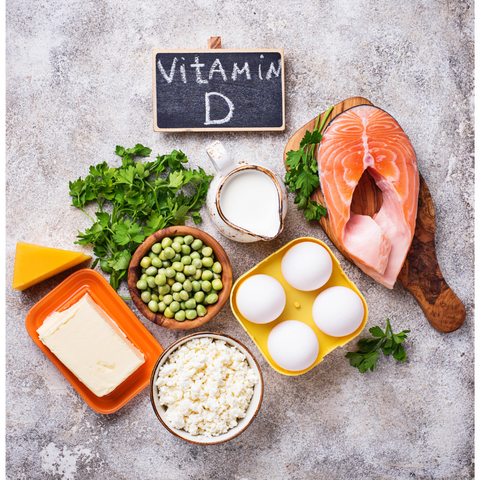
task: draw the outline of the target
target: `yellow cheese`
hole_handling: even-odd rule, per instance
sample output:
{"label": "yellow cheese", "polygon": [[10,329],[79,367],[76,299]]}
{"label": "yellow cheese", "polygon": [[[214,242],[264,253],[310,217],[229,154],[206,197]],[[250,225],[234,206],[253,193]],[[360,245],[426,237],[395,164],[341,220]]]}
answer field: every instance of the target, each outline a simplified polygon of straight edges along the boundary
{"label": "yellow cheese", "polygon": [[80,252],[71,251],[52,248],[35,245],[22,242],[18,242],[16,248],[14,271],[12,288],[21,291],[50,277],[90,259],[91,257]]}
{"label": "yellow cheese", "polygon": [[116,324],[92,299],[89,295],[85,294],[81,300],[63,312],[55,312],[48,317],[37,331],[40,339],[75,376],[89,388],[93,393],[99,397],[106,395],[112,391],[125,380],[145,362],[143,354],[130,342]]}

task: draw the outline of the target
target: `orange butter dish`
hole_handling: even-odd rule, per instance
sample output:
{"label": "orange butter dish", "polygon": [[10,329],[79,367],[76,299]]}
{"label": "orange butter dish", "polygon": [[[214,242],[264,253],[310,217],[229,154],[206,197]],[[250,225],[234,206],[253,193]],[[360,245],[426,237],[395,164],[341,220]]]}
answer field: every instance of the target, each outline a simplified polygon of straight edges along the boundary
{"label": "orange butter dish", "polygon": [[[368,309],[365,300],[353,282],[351,282],[343,271],[338,261],[326,244],[314,238],[306,237],[293,240],[258,264],[239,278],[233,286],[230,298],[232,310],[237,319],[255,343],[270,365],[281,374],[293,376],[306,373],[321,362],[326,355],[336,348],[344,345],[357,336],[365,327],[368,316]],[[286,266],[282,261],[288,252],[299,249],[302,244],[314,245],[316,249],[323,246],[328,267],[327,272],[318,287],[305,285],[294,288],[284,277]],[[329,335],[320,329],[318,308],[314,307],[315,301],[328,293],[337,293],[340,286],[340,295],[350,294],[356,304],[357,320],[353,328],[342,331],[336,323],[338,319],[333,320],[333,324],[338,329],[328,330]],[[284,353],[284,365],[297,360],[295,351],[302,348],[302,344],[298,345],[298,341],[306,342],[305,347],[313,352],[308,361],[298,368],[288,370],[277,363]],[[261,293],[257,297],[249,286],[269,278],[270,288],[266,282],[264,289],[256,287]],[[278,332],[283,331],[287,332],[290,328],[293,335],[285,337],[275,346],[274,342],[279,339]],[[264,320],[255,317],[255,308],[258,315],[268,317],[267,311],[277,310],[271,317]],[[334,318],[337,309],[340,313],[344,309],[342,303],[336,308],[329,314]],[[312,267],[306,262],[306,275],[299,279],[304,281]],[[271,291],[273,300],[270,305],[265,293]],[[326,313],[326,309],[321,309],[320,316]],[[295,348],[291,351],[292,342],[296,342]],[[262,312],[266,304],[266,310]],[[249,320],[245,317],[250,315]]]}
{"label": "orange butter dish", "polygon": [[[151,372],[156,361],[163,349],[108,283],[101,274],[88,268],[74,273],[37,303],[29,312],[26,319],[26,329],[36,344],[55,365],[92,409],[100,413],[109,414],[118,410],[148,385]],[[88,359],[83,363],[82,354],[88,344]],[[101,352],[102,344],[109,354],[103,358]],[[71,353],[66,347],[71,339]],[[90,320],[98,314],[98,322]],[[114,368],[119,372],[111,374]],[[109,333],[114,333],[108,341]],[[90,376],[89,370],[95,374]]]}

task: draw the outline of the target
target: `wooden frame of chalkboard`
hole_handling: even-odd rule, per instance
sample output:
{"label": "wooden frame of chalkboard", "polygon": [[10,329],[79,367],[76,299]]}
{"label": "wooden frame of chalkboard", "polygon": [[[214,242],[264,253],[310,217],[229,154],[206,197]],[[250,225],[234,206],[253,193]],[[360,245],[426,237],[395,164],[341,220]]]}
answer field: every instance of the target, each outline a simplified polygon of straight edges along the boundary
{"label": "wooden frame of chalkboard", "polygon": [[284,51],[277,49],[180,49],[178,50],[153,50],[153,95],[154,131],[163,132],[259,131],[285,131],[285,92]]}

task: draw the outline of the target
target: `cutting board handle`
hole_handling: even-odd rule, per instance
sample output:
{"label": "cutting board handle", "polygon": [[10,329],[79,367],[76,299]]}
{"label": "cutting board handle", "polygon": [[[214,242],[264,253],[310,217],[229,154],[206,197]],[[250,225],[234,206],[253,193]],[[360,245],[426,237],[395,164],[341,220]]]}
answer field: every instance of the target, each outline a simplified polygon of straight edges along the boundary
{"label": "cutting board handle", "polygon": [[418,210],[415,234],[405,262],[397,279],[414,297],[422,309],[429,323],[440,332],[451,332],[461,327],[465,320],[466,314],[465,307],[443,278],[437,259],[435,249],[435,213],[432,199],[428,187],[420,175],[420,186]]}

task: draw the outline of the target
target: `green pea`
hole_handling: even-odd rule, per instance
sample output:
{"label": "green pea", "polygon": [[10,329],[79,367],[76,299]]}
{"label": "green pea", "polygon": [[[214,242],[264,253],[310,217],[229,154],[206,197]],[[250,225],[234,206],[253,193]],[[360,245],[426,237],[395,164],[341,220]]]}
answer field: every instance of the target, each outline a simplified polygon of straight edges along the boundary
{"label": "green pea", "polygon": [[175,255],[176,254],[173,248],[169,247],[168,247],[162,252],[164,252],[164,256],[166,260],[168,260],[172,259]]}
{"label": "green pea", "polygon": [[172,295],[166,295],[164,298],[163,302],[168,306],[169,305],[173,302],[173,298]]}
{"label": "green pea", "polygon": [[161,252],[162,248],[161,243],[154,243],[156,244],[152,245],[151,249],[154,253],[158,255]]}
{"label": "green pea", "polygon": [[194,294],[194,298],[197,303],[202,303],[204,301],[205,297],[205,293],[203,291],[199,291]]}
{"label": "green pea", "polygon": [[151,295],[151,300],[153,300],[158,303],[159,302],[159,298],[158,295],[157,295],[153,293]]}
{"label": "green pea", "polygon": [[192,235],[188,235],[184,237],[184,243],[187,245],[191,245],[192,242],[193,244],[194,238]]}
{"label": "green pea", "polygon": [[201,252],[204,257],[210,257],[212,255],[213,251],[211,247],[204,247]]}
{"label": "green pea", "polygon": [[201,269],[197,269],[195,275],[194,273],[194,277],[197,281],[198,280],[200,279],[202,274],[202,270]]}
{"label": "green pea", "polygon": [[156,267],[157,269],[162,268],[163,263],[161,259],[158,257],[156,257],[152,259],[152,266]]}
{"label": "green pea", "polygon": [[160,268],[159,267],[157,274],[165,274],[166,272],[166,268],[162,268],[164,267]]}
{"label": "green pea", "polygon": [[219,274],[221,273],[223,269],[221,264],[219,263],[221,262],[215,262],[212,267],[212,271],[217,274]]}
{"label": "green pea", "polygon": [[214,273],[213,276],[214,279],[221,279],[222,277],[222,275],[220,274]]}
{"label": "green pea", "polygon": [[172,263],[179,262],[181,261],[181,255],[177,253],[172,259]]}
{"label": "green pea", "polygon": [[196,258],[192,260],[192,266],[193,266],[197,269],[202,268],[203,266],[202,260],[198,258]]}
{"label": "green pea", "polygon": [[147,283],[150,288],[155,288],[156,286],[155,279],[156,278],[152,276],[148,276],[146,282],[147,280]]}
{"label": "green pea", "polygon": [[191,292],[193,287],[192,286],[192,282],[189,280],[185,280],[183,283],[183,290],[187,292]]}
{"label": "green pea", "polygon": [[184,267],[183,263],[179,262],[174,262],[172,266],[174,270],[176,270],[178,272],[182,272],[184,268]]}
{"label": "green pea", "polygon": [[184,270],[185,271],[187,272],[186,275],[191,276],[195,275],[196,271],[197,270],[195,266],[191,265],[187,265]]}
{"label": "green pea", "polygon": [[167,306],[163,314],[163,315],[168,318],[173,318],[174,316],[174,312],[168,307]]}
{"label": "green pea", "polygon": [[197,317],[197,313],[196,310],[186,310],[185,315],[186,313],[186,318],[189,320],[193,320]]}
{"label": "green pea", "polygon": [[158,312],[159,306],[158,308],[158,303],[152,300],[148,303],[148,308],[154,313]]}
{"label": "green pea", "polygon": [[152,261],[154,258],[158,258],[158,255],[153,252],[149,252],[148,256]]}
{"label": "green pea", "polygon": [[191,253],[191,249],[190,246],[186,245],[182,245],[181,250],[183,255],[189,255]]}
{"label": "green pea", "polygon": [[171,247],[176,253],[180,253],[182,250],[182,245],[176,241],[172,243]]}
{"label": "green pea", "polygon": [[173,300],[178,302],[182,301],[181,294],[180,296],[180,292],[175,292],[171,295],[173,296]]}
{"label": "green pea", "polygon": [[182,272],[178,272],[175,277],[175,280],[183,284],[185,282],[186,278],[186,277]]}
{"label": "green pea", "polygon": [[151,264],[151,259],[148,257],[143,257],[141,261],[140,262],[141,267],[144,268],[148,268]]}
{"label": "green pea", "polygon": [[174,238],[174,242],[176,242],[182,245],[183,243],[184,245],[184,237],[182,236],[177,236]]}
{"label": "green pea", "polygon": [[201,289],[205,292],[207,293],[211,291],[212,287],[212,286],[211,282],[207,281],[202,281],[201,285]]}
{"label": "green pea", "polygon": [[164,296],[165,295],[159,294],[158,297],[159,301],[158,299],[159,302],[163,302]]}
{"label": "green pea", "polygon": [[181,258],[181,263],[184,265],[190,265],[192,262],[192,260],[190,256],[186,255]]}
{"label": "green pea", "polygon": [[223,288],[223,284],[221,280],[219,279],[214,279],[212,282],[212,288],[217,291],[221,290]]}
{"label": "green pea", "polygon": [[175,282],[172,287],[172,291],[176,292],[180,292],[183,288],[183,287],[182,283],[178,282]]}
{"label": "green pea", "polygon": [[167,268],[171,266],[171,262],[168,260],[162,262],[162,266],[165,268]]}
{"label": "green pea", "polygon": [[168,278],[172,278],[176,275],[176,271],[173,268],[169,267],[168,267],[165,272],[166,277]]}
{"label": "green pea", "polygon": [[[203,243],[201,240],[197,239],[195,239],[191,245],[191,247],[192,249],[197,251],[200,250],[201,247],[202,249]],[[188,316],[187,317],[188,319]]]}
{"label": "green pea", "polygon": [[195,309],[197,304],[198,303],[194,300],[196,299],[187,299],[189,300],[185,301],[185,305],[187,309]]}
{"label": "green pea", "polygon": [[202,317],[206,315],[207,311],[207,309],[202,305],[197,305],[196,310],[199,317]]}
{"label": "green pea", "polygon": [[197,292],[201,290],[201,283],[195,280],[193,280],[192,283],[192,290],[195,292]]}
{"label": "green pea", "polygon": [[166,285],[158,287],[158,291],[160,295],[166,295],[170,293],[171,289],[172,288],[168,285]]}
{"label": "green pea", "polygon": [[166,237],[162,239],[161,245],[163,249],[167,249],[166,248],[171,246],[173,242],[171,238],[167,237]]}
{"label": "green pea", "polygon": [[190,253],[190,257],[193,259],[191,260],[196,259],[200,259],[201,257],[199,252],[195,251]]}
{"label": "green pea", "polygon": [[204,257],[203,259],[202,257],[202,262],[203,266],[208,268],[212,267],[214,262],[212,258],[210,257]]}
{"label": "green pea", "polygon": [[149,303],[151,299],[151,295],[150,292],[146,291],[145,291],[141,293],[141,298],[143,302],[148,304]]}
{"label": "green pea", "polygon": [[167,258],[165,258],[165,252],[163,251],[161,251],[159,255],[159,258],[162,262],[167,260]]}
{"label": "green pea", "polygon": [[151,266],[149,267],[148,267],[145,273],[149,276],[155,276],[157,273],[158,269],[156,267],[152,266]]}
{"label": "green pea", "polygon": [[[142,274],[145,273],[146,269],[147,268],[141,268]],[[110,272],[106,272],[104,273],[108,273]]]}
{"label": "green pea", "polygon": [[156,285],[161,286],[165,285],[167,281],[166,275],[164,274],[159,274],[155,277],[155,281]]}
{"label": "green pea", "polygon": [[190,297],[189,293],[187,291],[183,290],[182,289],[179,293],[181,300],[184,301],[188,300]]}
{"label": "green pea", "polygon": [[163,301],[162,301],[158,303],[158,308],[160,313],[163,313],[165,310],[167,306],[166,305]]}
{"label": "green pea", "polygon": [[201,279],[204,280],[211,280],[213,276],[213,273],[209,270],[204,270],[202,273]]}
{"label": "green pea", "polygon": [[174,311],[174,313],[180,310],[180,303],[176,301],[173,301],[169,306],[169,307],[173,313]]}
{"label": "green pea", "polygon": [[213,294],[208,295],[205,300],[209,305],[216,303],[218,300],[218,295],[215,293],[211,293]]}
{"label": "green pea", "polygon": [[175,283],[175,279],[173,278],[168,278],[167,280],[167,284],[171,287]]}
{"label": "green pea", "polygon": [[137,285],[136,285],[139,290],[144,290],[148,287],[147,282],[145,279],[140,279],[137,283]]}
{"label": "green pea", "polygon": [[185,310],[186,309],[185,305],[185,301],[181,301],[183,302],[180,302],[181,310]]}
{"label": "green pea", "polygon": [[184,310],[183,312],[183,309],[178,311],[175,314],[175,319],[180,322],[186,321],[185,320],[186,316]]}
{"label": "green pea", "polygon": [[139,280],[147,280],[145,279],[149,276],[145,273],[143,273],[140,278]]}

